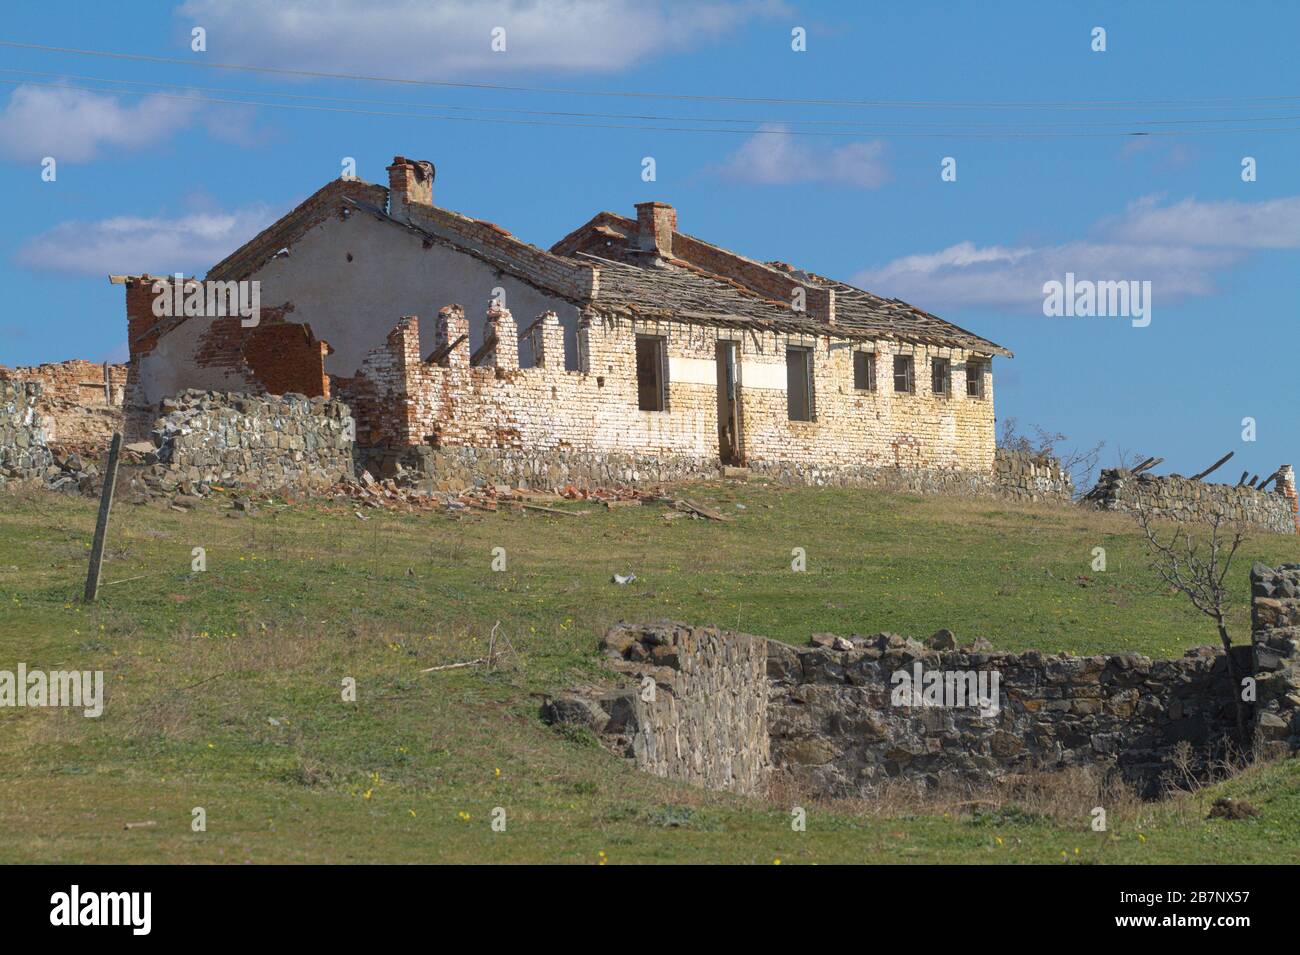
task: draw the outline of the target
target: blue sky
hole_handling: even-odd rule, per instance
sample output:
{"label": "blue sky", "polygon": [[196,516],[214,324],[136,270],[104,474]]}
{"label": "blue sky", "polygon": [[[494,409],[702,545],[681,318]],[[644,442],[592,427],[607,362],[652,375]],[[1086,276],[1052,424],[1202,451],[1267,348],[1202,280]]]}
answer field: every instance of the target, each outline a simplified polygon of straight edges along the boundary
{"label": "blue sky", "polygon": [[[910,301],[1011,348],[1017,357],[995,362],[997,414],[1065,433],[1082,445],[1105,440],[1104,465],[1121,450],[1164,455],[1167,469],[1190,473],[1235,450],[1219,480],[1300,460],[1295,365],[1300,238],[1300,5],[1288,3],[786,3],[737,0],[439,4],[406,0],[252,3],[193,0],[180,4],[11,4],[0,40],[185,60],[161,63],[0,47],[0,169],[7,199],[0,254],[7,307],[0,321],[0,364],[125,356],[122,290],[107,283],[109,272],[201,272],[338,172],[349,155],[362,179],[385,182],[384,166],[398,153],[436,163],[435,201],[547,246],[603,208],[630,214],[634,202],[656,198],[676,205],[681,229],[759,259],[779,259]],[[1152,282],[1152,323],[1140,329],[1124,318],[1044,317],[1041,284],[1065,275]],[[915,103],[913,107],[734,102],[374,83],[203,68],[203,62],[466,83],[697,96]],[[500,109],[665,116],[667,121],[562,117]],[[696,127],[727,132],[562,127],[559,122]],[[942,158],[957,159],[957,181],[940,181]],[[191,51],[192,27],[206,29],[207,52]],[[505,27],[506,52],[491,51],[491,30]],[[791,50],[791,29],[806,29],[807,51]],[[326,107],[317,111],[246,104],[272,101]],[[1256,159],[1257,181],[1242,182],[1241,161]],[[644,156],[656,159],[656,182],[641,180]],[[1257,441],[1242,441],[1244,417],[1257,420]],[[41,160],[56,158],[57,179],[43,182]],[[1091,50],[1096,26],[1106,29],[1106,51]],[[1073,106],[1005,109],[1023,103]]]}

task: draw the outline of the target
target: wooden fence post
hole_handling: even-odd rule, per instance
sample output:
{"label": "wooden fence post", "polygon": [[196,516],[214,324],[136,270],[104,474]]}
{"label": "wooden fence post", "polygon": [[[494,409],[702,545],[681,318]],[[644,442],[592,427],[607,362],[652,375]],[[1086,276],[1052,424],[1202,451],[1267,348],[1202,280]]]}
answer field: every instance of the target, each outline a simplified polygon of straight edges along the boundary
{"label": "wooden fence post", "polygon": [[100,581],[104,544],[116,480],[122,437],[122,433],[114,433],[111,444],[102,490],[97,523],[86,581],[84,598],[86,602],[96,601]]}

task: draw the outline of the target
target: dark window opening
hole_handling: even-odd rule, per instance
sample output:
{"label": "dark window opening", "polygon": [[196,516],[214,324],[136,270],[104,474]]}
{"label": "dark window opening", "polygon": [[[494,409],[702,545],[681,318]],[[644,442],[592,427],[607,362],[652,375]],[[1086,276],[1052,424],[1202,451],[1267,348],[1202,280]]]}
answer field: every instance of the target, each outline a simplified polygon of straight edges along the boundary
{"label": "dark window opening", "polygon": [[895,355],[894,360],[894,391],[905,393],[911,393],[915,390],[913,358],[909,355]]}
{"label": "dark window opening", "polygon": [[876,391],[876,365],[875,354],[860,351],[854,353],[854,389],[860,391]]}
{"label": "dark window opening", "polygon": [[636,336],[636,362],[638,393],[638,406],[640,410],[653,411],[663,411],[666,406],[666,380],[665,341],[662,337],[646,336]]}
{"label": "dark window opening", "polygon": [[788,347],[786,352],[788,413],[789,420],[814,421],[813,366],[813,352],[811,348],[801,347]]}
{"label": "dark window opening", "polygon": [[932,382],[932,390],[935,395],[947,396],[951,395],[951,372],[949,359],[936,357],[931,360]]}
{"label": "dark window opening", "polygon": [[968,396],[980,398],[984,397],[984,361],[968,360],[966,364],[966,392]]}

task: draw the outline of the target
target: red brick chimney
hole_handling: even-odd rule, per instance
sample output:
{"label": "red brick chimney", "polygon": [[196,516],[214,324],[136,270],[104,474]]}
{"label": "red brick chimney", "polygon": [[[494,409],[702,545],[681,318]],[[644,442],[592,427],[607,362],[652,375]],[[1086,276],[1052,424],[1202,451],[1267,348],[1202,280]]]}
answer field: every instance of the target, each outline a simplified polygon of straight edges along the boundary
{"label": "red brick chimney", "polygon": [[677,227],[677,216],[674,207],[666,203],[655,201],[636,203],[637,217],[636,249],[653,254],[658,258],[666,259],[672,257],[673,234]]}
{"label": "red brick chimney", "polygon": [[419,160],[410,160],[397,155],[387,170],[389,174],[389,214],[395,218],[406,219],[406,205],[411,204],[432,205],[432,187],[436,170],[431,162]]}
{"label": "red brick chimney", "polygon": [[1291,465],[1287,464],[1281,466],[1275,486],[1276,490],[1280,493],[1290,502],[1295,519],[1298,533],[1300,530],[1300,497],[1297,492],[1295,473]]}

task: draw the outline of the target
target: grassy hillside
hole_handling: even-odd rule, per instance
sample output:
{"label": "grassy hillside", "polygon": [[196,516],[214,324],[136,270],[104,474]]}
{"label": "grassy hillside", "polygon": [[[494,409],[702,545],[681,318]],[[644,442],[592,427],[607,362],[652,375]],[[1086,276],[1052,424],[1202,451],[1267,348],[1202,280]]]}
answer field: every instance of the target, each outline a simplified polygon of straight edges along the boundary
{"label": "grassy hillside", "polygon": [[[263,506],[258,514],[232,520],[223,502],[208,501],[192,512],[120,504],[114,513],[100,603],[79,603],[95,503],[37,492],[0,492],[0,668],[103,669],[109,686],[105,714],[97,721],[69,711],[0,709],[0,861],[738,861],[1300,861],[1300,774],[1294,762],[1257,769],[1226,785],[1261,808],[1255,820],[1203,821],[1211,791],[1163,805],[1116,807],[1108,833],[1091,833],[1086,811],[1036,806],[970,815],[966,806],[899,809],[887,803],[814,807],[805,833],[792,833],[786,802],[745,800],[643,776],[580,736],[562,736],[536,719],[540,694],[598,675],[595,639],[613,620],[667,617],[722,625],[799,642],[816,630],[869,633],[885,629],[922,637],[943,626],[1007,649],[1136,650],[1158,657],[1215,640],[1212,629],[1147,571],[1131,521],[1079,511],[847,491],[733,485],[690,490],[733,521],[666,520],[660,507],[563,506],[587,514],[560,517],[534,512],[444,516],[336,508]],[[1257,535],[1239,558],[1235,634],[1248,640],[1246,571],[1251,560],[1300,561],[1300,538]],[[481,656],[496,620],[518,652],[503,669],[420,670]],[[192,548],[206,548],[207,572],[191,572]],[[195,806],[207,810],[207,832],[189,829]],[[807,573],[789,569],[795,546],[807,553]],[[345,677],[357,680],[357,703],[340,699]],[[1089,568],[1097,546],[1106,548],[1106,573]],[[506,810],[506,832],[488,826],[495,807]],[[490,569],[496,547],[506,548],[506,571]],[[638,575],[626,588],[609,582],[615,572]]]}

